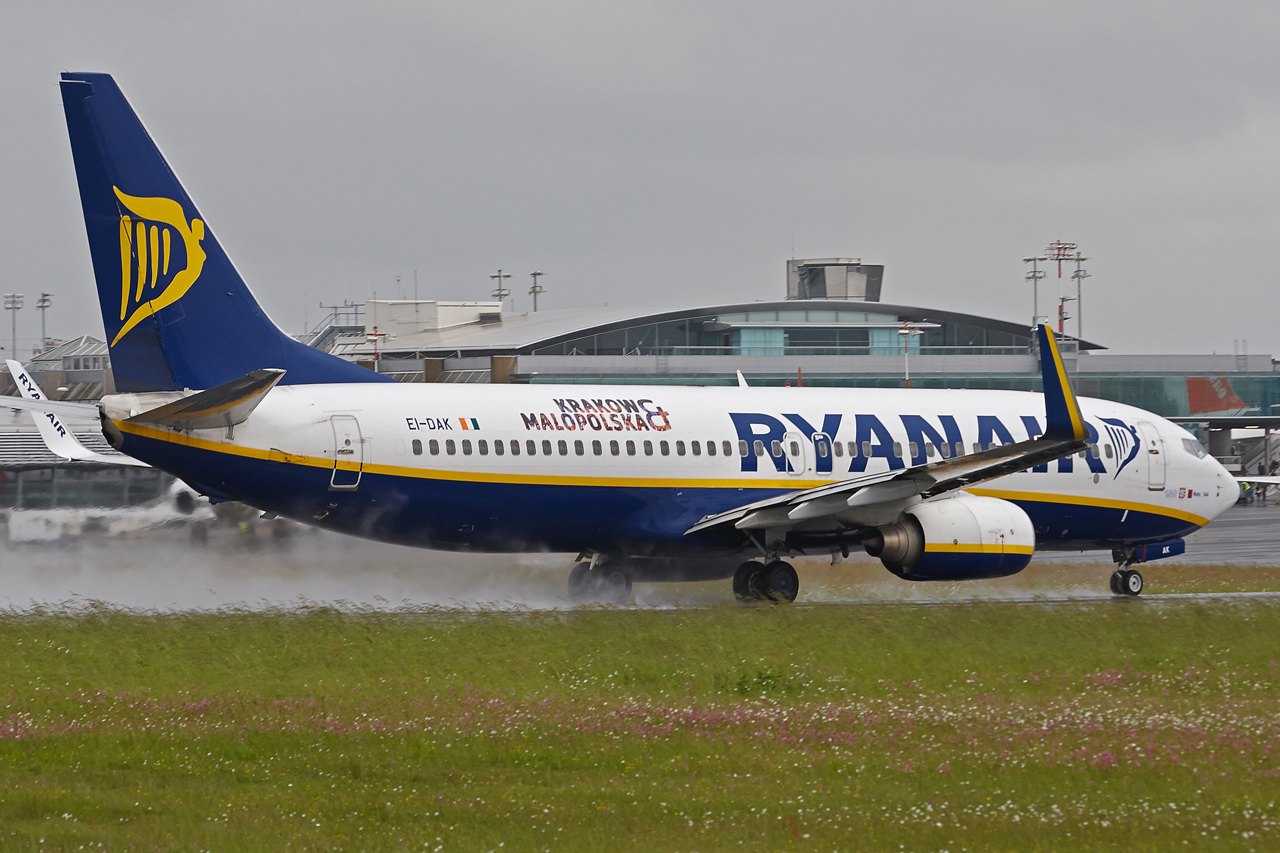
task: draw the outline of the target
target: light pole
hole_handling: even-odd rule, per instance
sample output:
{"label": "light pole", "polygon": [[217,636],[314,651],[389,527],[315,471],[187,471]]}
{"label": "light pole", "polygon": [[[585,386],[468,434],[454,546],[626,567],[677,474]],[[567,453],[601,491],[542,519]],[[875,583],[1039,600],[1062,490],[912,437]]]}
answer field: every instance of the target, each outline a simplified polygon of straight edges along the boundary
{"label": "light pole", "polygon": [[530,274],[533,280],[533,284],[529,291],[533,298],[533,310],[536,314],[537,308],[537,299],[539,294],[546,292],[545,288],[541,287],[538,282],[538,278],[548,273],[541,271],[535,271]]}
{"label": "light pole", "polygon": [[500,268],[496,274],[491,274],[489,277],[496,280],[496,284],[492,294],[493,297],[501,302],[512,292],[505,287],[504,280],[512,277],[512,275],[505,273]]}
{"label": "light pole", "polygon": [[45,312],[51,305],[51,298],[53,294],[42,292],[36,306],[41,311],[41,330],[40,351],[43,352],[48,348],[48,339],[46,333]]}
{"label": "light pole", "polygon": [[1088,272],[1081,267],[1082,263],[1090,259],[1077,251],[1075,258],[1076,270],[1072,273],[1071,278],[1075,280],[1077,284],[1077,295],[1076,299],[1077,303],[1076,311],[1077,327],[1077,340],[1081,339],[1083,334],[1082,329],[1082,284],[1084,279],[1091,276]]}
{"label": "light pole", "polygon": [[11,324],[12,344],[12,351],[11,357],[18,361],[16,342],[16,315],[17,311],[23,308],[24,294],[5,294],[5,309],[13,312]]}
{"label": "light pole", "polygon": [[1038,282],[1042,279],[1046,277],[1046,272],[1038,269],[1038,264],[1049,259],[1044,256],[1033,256],[1024,258],[1023,263],[1032,263],[1032,270],[1025,275],[1025,279],[1033,282],[1033,308],[1032,329],[1039,323],[1040,316],[1038,312]]}
{"label": "light pole", "polygon": [[924,334],[921,330],[905,323],[901,328],[898,329],[898,334],[902,337],[904,345],[904,371],[905,387],[910,388],[909,361],[909,350],[911,338]]}

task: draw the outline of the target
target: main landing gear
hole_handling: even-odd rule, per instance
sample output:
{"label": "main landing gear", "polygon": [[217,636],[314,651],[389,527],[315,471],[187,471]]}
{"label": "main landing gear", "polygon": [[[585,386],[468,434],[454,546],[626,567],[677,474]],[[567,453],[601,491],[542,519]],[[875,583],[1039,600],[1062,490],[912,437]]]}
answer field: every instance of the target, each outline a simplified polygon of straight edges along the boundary
{"label": "main landing gear", "polygon": [[575,564],[568,577],[568,593],[571,600],[578,603],[623,604],[631,598],[632,590],[632,580],[629,574],[615,568],[610,568],[597,556],[589,561],[584,560]]}
{"label": "main landing gear", "polygon": [[797,596],[799,588],[798,576],[794,568],[788,563],[779,559],[773,559],[766,562],[750,561],[743,563],[736,571],[733,578],[733,589],[736,599],[741,602],[764,600],[789,603],[794,601]]}

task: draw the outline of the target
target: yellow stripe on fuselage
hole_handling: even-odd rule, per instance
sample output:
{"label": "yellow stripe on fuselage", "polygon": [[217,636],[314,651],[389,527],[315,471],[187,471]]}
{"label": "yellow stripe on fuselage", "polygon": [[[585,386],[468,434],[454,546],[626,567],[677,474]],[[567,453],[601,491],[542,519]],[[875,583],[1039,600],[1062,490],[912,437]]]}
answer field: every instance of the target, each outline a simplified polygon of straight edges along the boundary
{"label": "yellow stripe on fuselage", "polygon": [[1209,519],[1192,513],[1170,507],[1137,502],[1080,496],[995,489],[969,488],[967,491],[974,495],[992,497],[1015,502],[1039,502],[1126,510],[1174,518],[1203,526],[1209,524]]}
{"label": "yellow stripe on fuselage", "polygon": [[[713,479],[567,476],[460,471],[371,464],[327,458],[306,456],[273,449],[268,450],[226,444],[147,426],[112,420],[121,432],[160,441],[228,455],[331,470],[362,471],[381,475],[446,481],[507,484],[644,488],[690,488],[799,490],[840,482],[830,479],[771,478],[767,479]],[[1169,507],[1135,502],[1046,493],[976,488],[968,488],[968,493],[1013,501],[1037,502],[1120,509],[1170,517],[1203,526],[1210,522],[1207,518]]]}

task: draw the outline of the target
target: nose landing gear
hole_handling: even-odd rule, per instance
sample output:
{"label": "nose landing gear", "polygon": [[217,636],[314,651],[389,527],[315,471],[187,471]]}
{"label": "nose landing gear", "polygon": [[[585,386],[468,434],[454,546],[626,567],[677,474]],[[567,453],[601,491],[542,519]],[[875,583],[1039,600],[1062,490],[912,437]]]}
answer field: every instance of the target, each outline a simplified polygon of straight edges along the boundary
{"label": "nose landing gear", "polygon": [[736,599],[740,602],[767,600],[780,603],[789,603],[794,601],[798,594],[799,586],[797,573],[789,563],[775,558],[767,562],[749,561],[742,564],[735,573],[733,580],[733,589]]}
{"label": "nose landing gear", "polygon": [[1144,587],[1144,581],[1139,571],[1129,568],[1133,564],[1135,555],[1134,549],[1112,551],[1117,563],[1117,568],[1110,577],[1110,588],[1112,593],[1116,595],[1136,596],[1140,594]]}

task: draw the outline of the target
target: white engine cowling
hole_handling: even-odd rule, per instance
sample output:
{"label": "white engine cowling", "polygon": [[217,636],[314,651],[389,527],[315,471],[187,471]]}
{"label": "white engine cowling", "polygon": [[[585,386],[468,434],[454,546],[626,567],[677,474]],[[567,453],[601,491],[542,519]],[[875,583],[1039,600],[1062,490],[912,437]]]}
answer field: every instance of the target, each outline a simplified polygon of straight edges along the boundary
{"label": "white engine cowling", "polygon": [[959,580],[1008,576],[1023,570],[1031,561],[1035,544],[1034,529],[1028,515],[1017,505],[1000,499],[975,496],[962,492],[950,497],[920,503],[906,509],[898,522],[881,527],[863,543],[867,553],[880,559],[891,572],[908,580]]}

